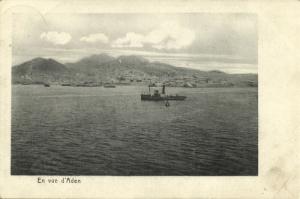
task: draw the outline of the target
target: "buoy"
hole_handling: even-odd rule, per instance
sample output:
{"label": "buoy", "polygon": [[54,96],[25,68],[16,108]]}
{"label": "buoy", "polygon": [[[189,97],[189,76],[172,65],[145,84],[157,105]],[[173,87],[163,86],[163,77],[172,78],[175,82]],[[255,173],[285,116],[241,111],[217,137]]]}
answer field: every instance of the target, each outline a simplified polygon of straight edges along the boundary
{"label": "buoy", "polygon": [[169,102],[167,101],[166,100],[165,105],[166,107],[170,106]]}

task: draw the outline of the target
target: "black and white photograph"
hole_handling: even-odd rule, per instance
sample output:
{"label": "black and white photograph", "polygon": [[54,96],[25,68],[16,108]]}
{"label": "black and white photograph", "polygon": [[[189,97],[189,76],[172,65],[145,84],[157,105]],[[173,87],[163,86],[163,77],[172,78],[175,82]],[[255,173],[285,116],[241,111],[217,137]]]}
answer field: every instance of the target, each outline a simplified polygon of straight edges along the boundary
{"label": "black and white photograph", "polygon": [[48,13],[31,12],[13,14],[12,20],[11,113],[11,160],[10,171],[11,175],[34,176],[38,175],[53,176],[258,176],[258,120],[258,24],[257,15],[252,13],[160,13]]}

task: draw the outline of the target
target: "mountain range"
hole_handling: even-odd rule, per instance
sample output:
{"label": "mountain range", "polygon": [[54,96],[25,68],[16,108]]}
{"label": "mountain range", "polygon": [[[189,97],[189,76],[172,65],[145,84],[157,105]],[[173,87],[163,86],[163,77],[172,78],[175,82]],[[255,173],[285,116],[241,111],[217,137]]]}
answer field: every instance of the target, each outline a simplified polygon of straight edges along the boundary
{"label": "mountain range", "polygon": [[63,64],[53,59],[40,58],[36,58],[18,65],[12,67],[12,83],[17,84],[41,84],[45,83],[50,84],[68,84],[72,85],[87,84],[100,85],[107,82],[134,84],[146,84],[158,82],[162,83],[163,82],[171,86],[203,87],[212,86],[220,87],[221,86],[257,86],[257,74],[229,74],[219,71],[202,71],[193,69],[177,67],[168,64],[157,62],[151,62],[143,57],[134,55],[114,57],[104,54],[98,54],[83,58],[76,62]]}

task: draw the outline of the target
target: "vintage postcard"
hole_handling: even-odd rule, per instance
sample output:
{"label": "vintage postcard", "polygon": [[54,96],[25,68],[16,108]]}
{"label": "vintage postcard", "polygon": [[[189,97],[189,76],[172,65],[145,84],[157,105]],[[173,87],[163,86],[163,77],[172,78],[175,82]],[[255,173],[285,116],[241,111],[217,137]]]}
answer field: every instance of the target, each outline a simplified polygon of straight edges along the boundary
{"label": "vintage postcard", "polygon": [[3,1],[1,5],[1,176],[0,198],[299,198],[297,148],[299,128],[297,123],[299,106],[296,102],[299,95],[299,86],[296,51],[300,38],[296,33],[299,28],[300,2],[273,3],[267,2],[229,1],[225,3],[218,1],[65,1]]}

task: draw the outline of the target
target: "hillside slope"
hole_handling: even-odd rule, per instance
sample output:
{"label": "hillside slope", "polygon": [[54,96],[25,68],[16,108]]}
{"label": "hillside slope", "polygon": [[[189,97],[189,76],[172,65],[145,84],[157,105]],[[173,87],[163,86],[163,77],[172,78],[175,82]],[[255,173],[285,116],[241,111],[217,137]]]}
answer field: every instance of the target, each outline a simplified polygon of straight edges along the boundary
{"label": "hillside slope", "polygon": [[12,82],[15,83],[36,83],[55,82],[62,81],[69,78],[71,73],[69,69],[64,65],[60,63],[53,59],[37,58],[30,60],[12,68]]}
{"label": "hillside slope", "polygon": [[90,83],[100,85],[105,82],[126,83],[134,84],[136,82],[146,84],[158,82],[161,83],[163,82],[170,86],[201,87],[217,87],[240,86],[257,86],[257,74],[240,74],[242,75],[229,74],[219,71],[203,71],[192,69],[176,67],[168,64],[157,62],[151,62],[143,57],[134,55],[126,56],[120,56],[116,58],[110,56],[106,54],[91,55],[73,63],[62,64],[52,59],[37,58],[19,65],[12,68],[13,83],[36,83],[47,82],[57,84],[65,83],[74,84]]}

